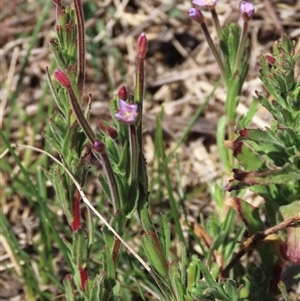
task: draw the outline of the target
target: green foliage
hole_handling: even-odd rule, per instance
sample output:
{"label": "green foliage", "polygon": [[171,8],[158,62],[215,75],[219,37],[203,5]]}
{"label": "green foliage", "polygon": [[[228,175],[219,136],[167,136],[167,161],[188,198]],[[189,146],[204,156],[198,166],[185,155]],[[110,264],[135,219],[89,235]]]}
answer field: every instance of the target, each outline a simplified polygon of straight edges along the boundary
{"label": "green foliage", "polygon": [[[193,256],[192,261],[189,267],[188,274],[191,274],[192,279],[194,279],[194,283],[189,285],[188,293],[190,300],[201,300],[214,301],[215,299],[227,301],[239,301],[238,294],[235,282],[229,279],[222,283],[216,282],[207,268],[200,260]],[[199,271],[203,272],[204,279],[199,280]]]}
{"label": "green foliage", "polygon": [[[257,94],[258,100],[272,115],[274,119],[270,128],[262,130],[242,128],[238,130],[239,135],[233,143],[233,154],[237,159],[243,169],[234,169],[234,179],[230,180],[226,187],[228,191],[238,190],[248,187],[262,196],[265,201],[264,209],[269,222],[274,226],[280,222],[294,216],[300,212],[299,202],[300,188],[299,156],[300,140],[299,124],[300,82],[295,79],[294,72],[296,64],[299,59],[299,53],[295,52],[294,45],[287,35],[283,35],[282,42],[275,43],[273,49],[273,56],[265,56],[261,55],[260,60],[261,65],[260,76],[268,92],[272,97],[271,101],[261,94]],[[278,236],[269,246],[263,245],[258,250],[263,263],[258,266],[252,264],[248,268],[249,277],[251,285],[250,291],[253,298],[259,297],[265,300],[271,300],[272,290],[276,277],[280,277],[281,268],[277,269],[283,259],[287,259],[295,263],[299,262],[299,246],[300,228],[290,226],[287,230],[286,250],[282,252],[284,245]],[[251,234],[263,230],[264,225],[257,213],[257,209],[251,212],[251,207],[242,200],[238,200],[237,209]],[[273,288],[273,293],[277,290]]]}
{"label": "green foliage", "polygon": [[[50,49],[61,71],[54,76],[61,85],[52,82],[48,69],[48,83],[59,111],[52,113],[48,120],[49,131],[44,135],[47,141],[58,153],[64,167],[54,163],[45,174],[52,183],[56,193],[56,197],[71,227],[66,229],[46,206],[45,178],[39,173],[40,195],[33,185],[24,167],[1,132],[1,137],[14,157],[29,187],[20,181],[20,186],[33,204],[37,201],[36,209],[42,222],[40,231],[45,234],[40,243],[50,251],[51,247],[50,235],[54,237],[68,264],[70,274],[63,279],[64,289],[57,279],[50,280],[63,290],[67,301],[133,300],[137,294],[142,300],[148,300],[146,286],[157,299],[170,301],[219,300],[229,301],[248,300],[273,300],[278,286],[285,300],[289,301],[284,282],[279,282],[284,260],[299,262],[299,245],[300,231],[294,222],[265,236],[266,222],[275,227],[283,220],[287,220],[299,212],[300,178],[300,109],[300,82],[295,80],[295,67],[300,55],[295,51],[293,42],[284,34],[281,43],[275,43],[272,56],[260,56],[260,77],[270,95],[264,96],[258,93],[247,114],[238,120],[238,136],[232,143],[233,154],[241,167],[237,169],[231,153],[224,147],[225,139],[233,140],[239,99],[248,70],[249,48],[246,21],[243,28],[235,24],[228,24],[221,28],[212,8],[212,15],[217,28],[219,40],[219,49],[209,41],[220,68],[227,91],[225,114],[219,121],[217,135],[220,157],[226,171],[233,169],[234,177],[226,186],[226,191],[233,191],[231,201],[222,185],[207,184],[217,206],[216,212],[210,214],[209,218],[199,217],[201,224],[193,228],[185,215],[189,237],[184,234],[180,210],[185,210],[184,202],[188,197],[180,190],[180,203],[174,192],[168,165],[179,145],[184,141],[193,125],[204,109],[219,82],[196,113],[168,157],[166,153],[161,122],[162,115],[157,118],[155,136],[155,160],[159,191],[156,196],[158,203],[165,192],[169,201],[171,212],[159,214],[157,226],[149,212],[148,169],[143,153],[142,127],[144,90],[144,62],[147,46],[146,36],[142,34],[138,41],[135,93],[131,94],[123,85],[110,102],[111,123],[99,121],[100,133],[94,134],[88,123],[92,98],[91,94],[84,114],[81,109],[85,67],[85,49],[83,12],[80,1],[74,0],[74,5],[63,7],[59,1],[55,1],[57,21],[56,30],[57,38],[50,41]],[[64,168],[68,169],[84,190],[92,157],[101,162],[102,172],[98,177],[102,190],[102,196],[109,200],[111,207],[104,208],[109,223],[100,229],[89,211],[86,215],[86,220],[82,220],[81,192]],[[43,300],[52,300],[51,294],[42,292],[38,285],[27,254],[21,249],[3,214],[4,231],[17,262],[25,261],[20,268],[27,289],[26,293],[29,300],[34,300],[36,294]],[[258,101],[272,114],[274,121],[269,129],[247,129],[255,113]],[[138,118],[129,123],[116,117],[121,110],[120,99],[137,106]],[[260,208],[256,208],[243,200],[243,188],[249,188],[263,197],[266,203]],[[245,268],[235,255],[241,249],[245,253],[255,248],[260,258],[259,263],[250,263]],[[41,276],[49,283],[47,273],[54,275],[53,258],[46,258],[41,251],[36,250],[40,257]],[[200,258],[194,255],[193,247],[195,242],[200,245],[201,253]],[[246,228],[251,242],[242,243]],[[132,251],[121,238],[136,244]],[[113,55],[121,62],[121,52],[115,49]],[[64,242],[58,235],[57,229],[65,235]],[[94,4],[88,4],[85,9],[87,14]],[[286,233],[274,234],[288,226]],[[169,13],[175,15],[179,12],[174,8]],[[98,26],[103,29],[103,23],[99,20]],[[204,20],[201,25],[206,35]],[[129,249],[124,251],[122,243]]]}

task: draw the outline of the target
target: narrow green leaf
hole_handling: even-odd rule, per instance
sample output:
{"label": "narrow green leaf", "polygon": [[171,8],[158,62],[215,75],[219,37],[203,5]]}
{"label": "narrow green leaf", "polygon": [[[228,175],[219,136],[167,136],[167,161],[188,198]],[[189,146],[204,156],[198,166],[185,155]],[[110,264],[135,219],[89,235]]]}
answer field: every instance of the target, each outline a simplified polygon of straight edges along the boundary
{"label": "narrow green leaf", "polygon": [[147,233],[147,235],[144,233],[142,234],[141,239],[142,244],[147,257],[151,265],[161,278],[165,281],[167,281],[168,270],[168,266],[166,258],[164,256],[163,252],[158,244],[159,242],[155,233],[153,232],[151,233]]}
{"label": "narrow green leaf", "polygon": [[87,244],[87,240],[84,233],[82,229],[80,229],[75,233],[74,234],[73,242],[72,259],[73,263],[75,263],[78,270],[80,268],[85,268],[85,267],[87,260],[88,253]]}
{"label": "narrow green leaf", "polygon": [[66,134],[64,138],[62,149],[61,149],[63,157],[66,162],[70,162],[72,159],[69,158],[71,155],[70,153],[72,152],[72,156],[77,156],[77,150],[74,150],[73,142],[74,138],[74,137],[78,132],[80,128],[78,123],[76,120],[68,129]]}
{"label": "narrow green leaf", "polygon": [[199,260],[196,256],[192,256],[192,260],[189,265],[187,273],[188,274],[187,283],[187,290],[190,291],[191,291],[196,282],[198,282],[200,278],[200,263],[199,265],[200,258]]}
{"label": "narrow green leaf", "polygon": [[212,276],[205,265],[203,264],[201,260],[200,259],[198,263],[200,270],[201,268],[201,272],[202,272],[205,279],[208,285],[208,286],[213,287],[218,285],[217,283]]}
{"label": "narrow green leaf", "polygon": [[162,223],[163,238],[161,242],[161,244],[163,247],[165,254],[165,256],[168,260],[169,256],[170,243],[171,235],[171,226],[169,221],[166,215],[162,213],[161,215]]}
{"label": "narrow green leaf", "polygon": [[104,279],[104,285],[107,290],[111,290],[115,285],[116,284],[115,277],[116,277],[115,272],[114,261],[113,263],[112,255],[108,247],[106,246],[105,246],[102,251],[103,257],[103,262],[104,266],[103,270],[106,272],[106,275]]}
{"label": "narrow green leaf", "polygon": [[65,295],[66,301],[75,301],[75,297],[73,291],[73,289],[70,276],[66,276],[63,281],[63,282],[65,289]]}
{"label": "narrow green leaf", "polygon": [[181,279],[178,268],[178,264],[175,262],[174,262],[170,265],[169,270],[169,276],[171,284],[172,292],[172,293],[175,298],[173,299],[180,301],[185,301],[184,295],[184,291],[183,284],[181,281]]}
{"label": "narrow green leaf", "polygon": [[260,185],[279,184],[283,184],[291,181],[295,182],[300,180],[300,172],[296,168],[294,164],[287,163],[283,168],[275,170],[268,170],[261,172],[244,172],[235,168],[234,173],[234,177],[235,179],[244,183],[250,186],[255,185]]}
{"label": "narrow green leaf", "polygon": [[167,157],[165,152],[163,140],[162,129],[161,121],[158,117],[157,119],[156,126],[156,134],[157,136],[160,153],[162,160],[164,173],[165,175],[165,180],[167,188],[169,200],[170,200],[171,212],[172,218],[175,224],[176,232],[180,239],[180,240],[184,241],[184,238],[182,230],[180,223],[180,220],[176,203],[173,192],[173,188],[171,184],[171,181],[168,166]]}
{"label": "narrow green leaf", "polygon": [[239,301],[239,296],[238,291],[236,286],[236,282],[230,279],[226,279],[226,281],[223,285],[223,288],[226,294],[229,296],[230,300],[231,301]]}
{"label": "narrow green leaf", "polygon": [[223,290],[217,282],[215,281],[205,265],[200,261],[199,260],[199,265],[202,272],[206,281],[207,281],[208,285],[212,290],[211,292],[216,298],[220,298],[225,301],[231,301],[227,295],[225,294]]}
{"label": "narrow green leaf", "polygon": [[231,161],[229,157],[232,154],[225,148],[224,144],[225,136],[225,132],[227,125],[227,121],[225,116],[224,116],[220,118],[220,119],[217,126],[217,144],[220,156],[220,159],[224,166],[227,171],[231,170],[232,166],[231,165]]}
{"label": "narrow green leaf", "polygon": [[109,200],[111,200],[111,195],[110,191],[106,178],[103,174],[100,174],[98,178],[99,181],[102,189]]}
{"label": "narrow green leaf", "polygon": [[184,243],[182,241],[181,244],[181,276],[181,283],[186,283],[187,273],[187,263],[188,259],[187,254],[187,249]]}
{"label": "narrow green leaf", "polygon": [[69,198],[69,192],[66,188],[67,186],[66,181],[64,176],[61,172],[59,166],[55,165],[52,165],[50,171],[44,171],[49,180],[51,181],[55,189],[57,196],[57,198],[61,205],[70,225],[73,221],[73,216],[71,204],[71,200]]}

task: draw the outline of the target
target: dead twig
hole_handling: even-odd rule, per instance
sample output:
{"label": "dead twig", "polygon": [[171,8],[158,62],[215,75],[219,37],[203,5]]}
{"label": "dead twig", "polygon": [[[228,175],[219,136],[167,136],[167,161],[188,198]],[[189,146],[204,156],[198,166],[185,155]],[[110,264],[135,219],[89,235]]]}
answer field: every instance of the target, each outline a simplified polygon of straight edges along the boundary
{"label": "dead twig", "polygon": [[259,246],[269,235],[274,234],[283,229],[296,225],[300,222],[300,213],[297,213],[299,214],[293,216],[270,228],[264,231],[260,231],[256,233],[247,239],[243,244],[243,246],[241,250],[233,257],[231,261],[222,272],[221,275],[223,278],[228,277],[229,272],[240,259],[249,251]]}

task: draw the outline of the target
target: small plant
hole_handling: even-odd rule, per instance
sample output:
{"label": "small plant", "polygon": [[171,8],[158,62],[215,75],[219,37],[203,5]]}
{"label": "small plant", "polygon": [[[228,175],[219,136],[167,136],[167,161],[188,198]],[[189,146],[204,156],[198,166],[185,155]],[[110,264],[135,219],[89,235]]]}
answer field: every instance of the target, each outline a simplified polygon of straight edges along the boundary
{"label": "small plant", "polygon": [[[110,103],[113,122],[111,126],[105,121],[99,121],[100,133],[94,134],[88,123],[90,104],[83,115],[80,106],[83,88],[84,74],[84,30],[81,1],[74,1],[74,7],[63,7],[60,2],[56,0],[57,22],[57,38],[50,43],[52,51],[60,68],[54,72],[54,76],[61,86],[56,89],[49,76],[50,86],[60,111],[50,118],[50,124],[53,135],[46,137],[48,142],[60,153],[65,166],[74,176],[80,184],[84,185],[90,159],[92,155],[100,162],[103,168],[103,174],[98,177],[107,198],[111,201],[113,209],[110,225],[121,237],[125,234],[125,228],[134,212],[138,213],[141,229],[140,239],[145,253],[151,265],[148,270],[167,300],[181,300],[183,296],[183,288],[179,286],[178,278],[179,266],[174,262],[170,267],[168,261],[168,245],[170,230],[166,220],[163,225],[164,237],[159,237],[151,221],[147,210],[148,184],[145,160],[142,153],[142,118],[144,87],[144,60],[147,50],[147,38],[142,32],[137,43],[137,65],[135,94],[131,94],[123,85]],[[73,269],[73,282],[69,276],[64,279],[67,300],[111,300],[112,295],[116,297],[120,294],[116,281],[118,277],[117,269],[120,253],[121,242],[106,226],[102,229],[104,244],[102,251],[102,269],[92,272],[90,267],[92,260],[89,255],[94,242],[91,234],[86,231],[93,231],[90,217],[87,223],[88,230],[80,223],[80,194],[72,180],[60,166],[53,165],[47,175],[54,185],[58,197],[73,231],[72,243],[68,243]],[[89,95],[90,103],[93,96]],[[75,284],[77,294],[73,288]]]}

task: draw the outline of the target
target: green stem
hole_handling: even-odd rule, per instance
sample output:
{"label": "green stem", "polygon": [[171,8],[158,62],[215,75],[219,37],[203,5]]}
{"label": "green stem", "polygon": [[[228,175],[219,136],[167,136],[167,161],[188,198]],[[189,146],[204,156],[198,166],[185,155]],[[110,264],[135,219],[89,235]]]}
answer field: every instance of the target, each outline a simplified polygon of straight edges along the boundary
{"label": "green stem", "polygon": [[234,71],[238,71],[240,66],[242,54],[243,54],[245,48],[245,44],[244,46],[247,37],[248,27],[248,22],[244,22],[244,24],[242,34],[240,40],[237,54],[236,58]]}
{"label": "green stem", "polygon": [[134,184],[136,180],[137,176],[138,164],[138,157],[139,159],[138,150],[139,146],[138,144],[137,137],[136,128],[134,124],[130,125],[129,126],[129,132],[130,152],[130,184],[132,189],[135,189],[135,185]]}
{"label": "green stem", "polygon": [[135,100],[137,105],[138,103],[139,111],[139,119],[137,123],[137,128],[136,126],[138,144],[140,147],[139,152],[142,152],[142,147],[141,149],[142,143],[142,120],[143,106],[144,86],[144,57],[139,56],[137,60],[137,68],[136,79]]}
{"label": "green stem", "polygon": [[69,94],[70,99],[74,114],[75,114],[77,120],[85,134],[91,143],[92,144],[93,144],[95,140],[95,136],[92,130],[82,112],[80,107],[73,90],[71,86],[67,87],[66,87]]}
{"label": "green stem", "polygon": [[216,29],[219,40],[222,40],[223,36],[222,28],[221,27],[217,13],[215,9],[216,8],[212,8],[211,10],[212,18],[214,22]]}
{"label": "green stem", "polygon": [[[116,181],[115,176],[113,171],[108,157],[106,153],[102,153],[104,154],[100,154],[100,160],[99,160],[103,167],[104,171],[109,187],[112,199],[113,206],[114,210],[114,214],[116,214],[120,209],[120,200],[118,191],[117,186],[118,188]],[[99,159],[98,154],[99,153],[95,152],[94,153],[98,160]]]}

